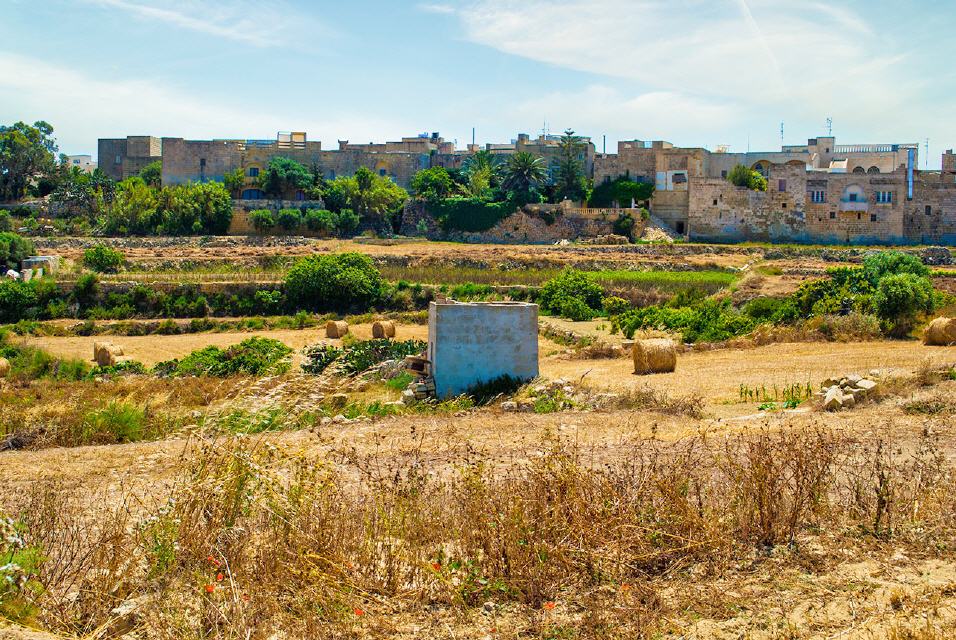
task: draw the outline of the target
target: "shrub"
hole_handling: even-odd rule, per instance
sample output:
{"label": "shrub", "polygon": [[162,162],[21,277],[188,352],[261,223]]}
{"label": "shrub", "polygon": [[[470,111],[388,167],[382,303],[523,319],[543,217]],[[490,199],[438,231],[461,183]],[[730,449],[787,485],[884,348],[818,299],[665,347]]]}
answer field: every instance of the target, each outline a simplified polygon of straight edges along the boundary
{"label": "shrub", "polygon": [[267,209],[260,209],[258,210],[254,210],[249,213],[249,221],[255,230],[261,233],[271,230],[275,225],[275,220],[271,211]]}
{"label": "shrub", "polygon": [[881,251],[866,255],[863,262],[863,274],[873,287],[885,276],[893,274],[911,274],[928,279],[930,273],[929,269],[917,256],[899,251]]}
{"label": "shrub", "polygon": [[788,302],[784,299],[769,297],[760,297],[752,300],[745,305],[742,310],[744,314],[748,316],[758,323],[769,322],[775,322],[784,314],[784,310]]}
{"label": "shrub", "polygon": [[602,306],[605,312],[609,317],[619,315],[631,309],[631,303],[621,297],[612,296],[603,298],[602,302]]}
{"label": "shrub", "polygon": [[15,233],[4,231],[0,233],[0,265],[7,268],[18,269],[21,262],[26,258],[33,254],[35,250],[33,242],[29,238],[24,238]]}
{"label": "shrub", "polygon": [[691,306],[678,308],[655,306],[632,310],[618,317],[617,322],[626,337],[632,338],[637,329],[655,329],[677,331],[681,333],[685,342],[715,342],[746,334],[752,330],[756,324],[751,317],[735,312],[731,307],[729,300],[719,301],[708,299]]}
{"label": "shrub", "polygon": [[542,309],[551,313],[564,315],[565,308],[570,314],[583,318],[586,314],[585,308],[590,310],[590,317],[593,317],[602,306],[603,288],[591,280],[582,272],[571,269],[567,269],[555,278],[545,283],[538,298]]}
{"label": "shrub", "polygon": [[336,231],[336,216],[333,212],[323,209],[309,209],[305,212],[304,221],[307,228],[313,232],[331,234]]}
{"label": "shrub", "polygon": [[245,340],[224,350],[214,346],[195,351],[179,361],[174,360],[157,364],[153,371],[159,375],[186,376],[205,376],[226,377],[232,375],[244,374],[258,376],[279,374],[288,371],[290,364],[288,357],[292,350],[281,342],[273,339],[254,337]]}
{"label": "shrub", "polygon": [[410,185],[414,194],[420,198],[432,201],[436,201],[446,197],[450,194],[454,187],[454,183],[448,172],[444,167],[437,166],[418,171],[412,178]]}
{"label": "shrub", "polygon": [[281,209],[276,216],[276,224],[288,233],[296,229],[301,225],[303,220],[301,211],[295,209]]}
{"label": "shrub", "polygon": [[910,273],[898,273],[881,278],[872,299],[874,309],[889,334],[898,337],[906,336],[913,328],[918,318],[923,314],[932,313],[934,306],[934,296],[931,282],[927,279]]}
{"label": "shrub", "polygon": [[573,321],[587,321],[593,319],[598,313],[590,307],[580,298],[564,297],[557,300],[558,309],[556,314]]}
{"label": "shrub", "polygon": [[323,343],[309,346],[303,349],[303,361],[301,365],[302,370],[306,373],[316,375],[324,372],[326,368],[343,355],[344,351],[332,345]]}
{"label": "shrub", "polygon": [[100,244],[85,250],[83,257],[83,265],[87,268],[100,273],[116,273],[125,262],[124,256],[121,252],[103,244]]}
{"label": "shrub", "polygon": [[312,256],[299,260],[290,270],[285,279],[285,293],[291,304],[298,309],[343,311],[352,308],[364,310],[381,298],[384,284],[381,275],[368,256],[355,253],[344,253],[321,256]]}
{"label": "shrub", "polygon": [[365,341],[360,341],[346,347],[342,356],[342,369],[347,373],[359,373],[368,369],[373,366],[386,360],[401,360],[407,356],[421,354],[428,346],[421,340],[394,341],[389,339],[375,339]]}
{"label": "shrub", "polygon": [[620,214],[613,224],[614,233],[631,238],[634,227],[636,223],[633,217],[630,213],[626,212],[621,214]]}
{"label": "shrub", "polygon": [[745,165],[739,164],[729,171],[727,176],[727,180],[736,186],[749,188],[754,191],[767,191],[767,179],[762,176],[759,172],[747,168]]}
{"label": "shrub", "polygon": [[18,280],[3,278],[0,282],[0,322],[16,322],[35,313],[36,307],[39,303],[39,298],[33,284]]}
{"label": "shrub", "polygon": [[147,374],[147,369],[141,362],[129,360],[110,366],[94,366],[87,376],[90,380],[95,377],[116,377],[128,375],[143,375]]}
{"label": "shrub", "polygon": [[0,232],[10,232],[13,228],[13,224],[12,219],[9,212],[5,210],[0,210]]}
{"label": "shrub", "polygon": [[452,197],[430,203],[427,208],[445,231],[452,230],[471,232],[481,232],[492,228],[499,222],[514,213],[517,209],[517,205],[513,201],[497,202],[487,202],[479,198],[471,198]]}

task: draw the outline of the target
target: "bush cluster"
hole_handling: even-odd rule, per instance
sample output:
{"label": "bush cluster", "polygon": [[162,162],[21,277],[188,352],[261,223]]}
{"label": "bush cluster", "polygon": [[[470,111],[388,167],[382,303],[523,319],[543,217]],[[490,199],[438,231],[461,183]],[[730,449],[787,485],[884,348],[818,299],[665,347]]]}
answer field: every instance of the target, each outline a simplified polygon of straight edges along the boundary
{"label": "bush cluster", "polygon": [[576,321],[589,320],[598,315],[603,306],[603,298],[604,292],[601,286],[591,280],[582,272],[568,268],[557,277],[545,283],[539,295],[538,302],[544,311]]}
{"label": "bush cluster", "polygon": [[366,310],[383,296],[384,282],[380,273],[368,256],[356,253],[342,253],[322,256],[313,256],[301,259],[291,268],[285,279],[285,293],[290,303],[297,309],[346,311],[352,309]]}
{"label": "bush cluster", "polygon": [[19,269],[22,261],[34,253],[34,244],[30,239],[22,237],[18,234],[6,231],[0,232],[0,265],[4,271],[7,269]]}
{"label": "bush cluster", "polygon": [[95,246],[85,250],[83,256],[83,265],[87,268],[100,273],[114,273],[118,272],[125,262],[125,257],[121,252],[103,244],[99,244]]}
{"label": "bush cluster", "polygon": [[479,198],[451,197],[445,199],[434,201],[428,205],[429,210],[444,230],[451,230],[469,232],[482,232],[492,228],[499,222],[514,213],[518,209],[514,201],[489,202]]}
{"label": "bush cluster", "polygon": [[278,340],[258,337],[253,337],[225,349],[214,346],[210,346],[193,352],[180,360],[175,359],[157,364],[154,368],[154,373],[161,376],[205,376],[226,377],[232,375],[243,374],[256,376],[275,375],[289,371],[291,349]]}

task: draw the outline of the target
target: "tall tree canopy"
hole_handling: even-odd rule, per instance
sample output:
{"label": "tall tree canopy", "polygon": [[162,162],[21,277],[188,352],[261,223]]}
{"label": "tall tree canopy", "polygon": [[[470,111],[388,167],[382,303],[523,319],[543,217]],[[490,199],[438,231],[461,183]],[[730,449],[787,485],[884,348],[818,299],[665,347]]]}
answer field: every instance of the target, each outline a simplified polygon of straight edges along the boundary
{"label": "tall tree canopy", "polygon": [[554,169],[555,195],[557,200],[568,199],[578,201],[585,199],[587,189],[587,182],[584,171],[584,164],[581,159],[586,145],[583,137],[576,135],[572,129],[566,129],[559,141],[560,155],[556,162]]}
{"label": "tall tree canopy", "polygon": [[50,176],[56,172],[56,158],[57,146],[52,135],[54,127],[43,121],[37,121],[31,126],[21,121],[9,126],[0,125],[0,200],[16,200],[23,196],[31,182],[45,176]]}
{"label": "tall tree canopy", "polygon": [[520,151],[514,154],[508,158],[504,173],[503,186],[514,193],[517,199],[522,202],[530,202],[537,191],[546,181],[547,175],[544,159],[529,152]]}

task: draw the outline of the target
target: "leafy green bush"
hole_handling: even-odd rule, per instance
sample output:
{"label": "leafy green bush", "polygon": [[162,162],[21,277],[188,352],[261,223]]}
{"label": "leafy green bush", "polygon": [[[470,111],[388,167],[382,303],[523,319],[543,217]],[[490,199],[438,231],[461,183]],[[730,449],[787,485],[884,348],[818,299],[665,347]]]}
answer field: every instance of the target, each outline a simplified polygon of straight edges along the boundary
{"label": "leafy green bush", "polygon": [[386,360],[400,360],[410,355],[416,355],[422,353],[427,347],[426,343],[418,340],[395,341],[386,338],[362,341],[346,346],[342,358],[342,369],[347,373],[359,373],[373,366]]}
{"label": "leafy green bush", "polygon": [[603,290],[601,286],[589,279],[584,273],[568,268],[555,278],[546,282],[542,288],[538,301],[542,309],[553,314],[563,315],[572,319],[589,319],[595,316],[602,307]]}
{"label": "leafy green bush", "polygon": [[35,606],[31,603],[35,601],[37,594],[43,593],[43,586],[40,581],[40,570],[45,558],[40,546],[27,544],[27,530],[23,522],[15,520],[0,513],[0,617],[16,622],[28,620],[35,614]]}
{"label": "leafy green bush", "polygon": [[324,343],[320,343],[304,348],[303,353],[304,358],[301,367],[305,373],[316,375],[324,372],[326,368],[343,355],[344,351],[332,345]]}
{"label": "leafy green bush", "polygon": [[436,166],[416,172],[411,181],[410,185],[414,194],[419,197],[431,201],[436,201],[447,197],[452,191],[454,187],[454,183],[448,172],[444,167]]}
{"label": "leafy green bush", "polygon": [[430,203],[427,208],[445,231],[454,230],[468,232],[479,232],[489,230],[502,220],[514,213],[517,209],[517,205],[513,201],[495,202],[487,202],[479,198],[450,197]]}
{"label": "leafy green bush", "polygon": [[214,346],[210,346],[193,352],[180,360],[173,360],[157,364],[153,372],[162,376],[207,376],[224,377],[241,374],[257,376],[281,374],[289,370],[289,356],[291,349],[278,340],[258,337],[253,337],[225,349]]}
{"label": "leafy green bush", "polygon": [[25,345],[12,345],[2,341],[0,345],[0,357],[6,358],[11,365],[10,377],[22,380],[32,380],[44,378],[72,381],[76,381],[84,379],[91,367],[85,362],[78,359],[63,359],[55,356],[43,349]]}
{"label": "leafy green bush", "polygon": [[288,272],[285,282],[285,293],[291,304],[300,309],[344,311],[353,308],[366,310],[382,297],[384,283],[380,273],[368,256],[356,253],[343,253],[320,256],[312,256],[299,260]]}
{"label": "leafy green bush", "polygon": [[30,239],[22,237],[15,233],[5,231],[0,233],[0,266],[15,269],[19,269],[22,261],[34,253],[34,244]]}
{"label": "leafy green bush", "polygon": [[100,273],[116,273],[121,268],[125,261],[124,255],[119,251],[103,244],[99,244],[84,251],[83,260],[83,265],[87,268]]}
{"label": "leafy green bush", "polygon": [[911,274],[925,278],[930,277],[930,270],[917,256],[899,251],[880,251],[865,255],[863,262],[863,274],[874,288],[884,276],[895,274]]}
{"label": "leafy green bush", "polygon": [[743,307],[742,312],[758,323],[777,322],[786,312],[788,301],[784,299],[769,297],[760,297],[752,300]]}
{"label": "leafy green bush", "polygon": [[625,211],[624,213],[620,214],[613,224],[613,233],[631,238],[634,227],[636,223],[632,215]]}
{"label": "leafy green bush", "polygon": [[880,279],[872,299],[874,310],[884,325],[888,334],[897,337],[908,335],[921,315],[931,313],[934,308],[934,294],[931,282],[926,278],[910,273],[896,273]]}
{"label": "leafy green bush", "polygon": [[602,301],[602,306],[606,315],[610,317],[619,315],[629,311],[632,307],[630,302],[622,298],[614,296],[604,297]]}
{"label": "leafy green bush", "polygon": [[305,213],[304,218],[304,222],[307,228],[313,232],[331,234],[335,232],[336,228],[336,223],[335,214],[329,210],[321,209],[308,209]]}
{"label": "leafy green bush", "polygon": [[684,342],[717,342],[745,334],[752,330],[756,324],[754,320],[748,316],[738,313],[732,309],[729,300],[719,301],[707,299],[691,307],[674,308],[662,306],[654,306],[632,310],[618,317],[616,321],[626,337],[632,338],[637,329],[656,329],[681,332]]}
{"label": "leafy green bush", "polygon": [[296,229],[302,224],[303,220],[302,213],[297,209],[281,209],[276,216],[276,224],[285,231],[290,232]]}
{"label": "leafy green bush", "polygon": [[141,362],[130,360],[110,366],[94,366],[87,376],[90,379],[97,377],[118,377],[128,375],[144,375],[148,373],[147,369]]}
{"label": "leafy green bush", "polygon": [[762,176],[759,172],[748,168],[744,165],[738,164],[729,171],[727,177],[728,181],[738,187],[745,187],[755,191],[766,191],[768,186],[767,179]]}
{"label": "leafy green bush", "polygon": [[249,213],[249,221],[255,230],[261,233],[271,230],[276,224],[271,210],[265,209],[261,209],[257,210],[254,210]]}
{"label": "leafy green bush", "polygon": [[0,281],[0,322],[16,322],[34,312],[39,302],[39,298],[33,285],[23,281],[4,278]]}

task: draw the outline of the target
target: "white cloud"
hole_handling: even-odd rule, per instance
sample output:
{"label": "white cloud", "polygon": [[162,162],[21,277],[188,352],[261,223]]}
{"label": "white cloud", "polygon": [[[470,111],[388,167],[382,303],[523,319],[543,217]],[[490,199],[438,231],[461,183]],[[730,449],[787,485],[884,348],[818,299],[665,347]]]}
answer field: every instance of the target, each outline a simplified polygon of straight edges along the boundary
{"label": "white cloud", "polygon": [[199,139],[222,138],[270,138],[282,130],[305,130],[311,140],[324,140],[323,148],[337,148],[336,139],[353,136],[352,140],[380,140],[393,137],[403,130],[402,124],[384,118],[380,113],[368,115],[356,111],[324,112],[320,121],[309,106],[295,107],[279,112],[245,101],[238,107],[235,102],[222,103],[161,85],[149,79],[106,80],[15,53],[0,51],[0,96],[16,96],[16,102],[0,99],[0,122],[46,120],[54,126],[61,151],[68,153],[96,153],[96,140],[101,137],[124,137],[128,135],[152,135]]}
{"label": "white cloud", "polygon": [[331,35],[327,29],[310,17],[300,13],[282,0],[262,0],[258,2],[241,0],[85,0],[90,3],[108,10],[116,10],[146,21],[159,21],[179,28],[228,39],[259,47],[275,47],[302,48],[305,44],[314,42],[317,35],[327,36]]}
{"label": "white cloud", "polygon": [[433,3],[423,3],[416,6],[422,12],[446,15],[455,14],[455,8],[450,5]]}

